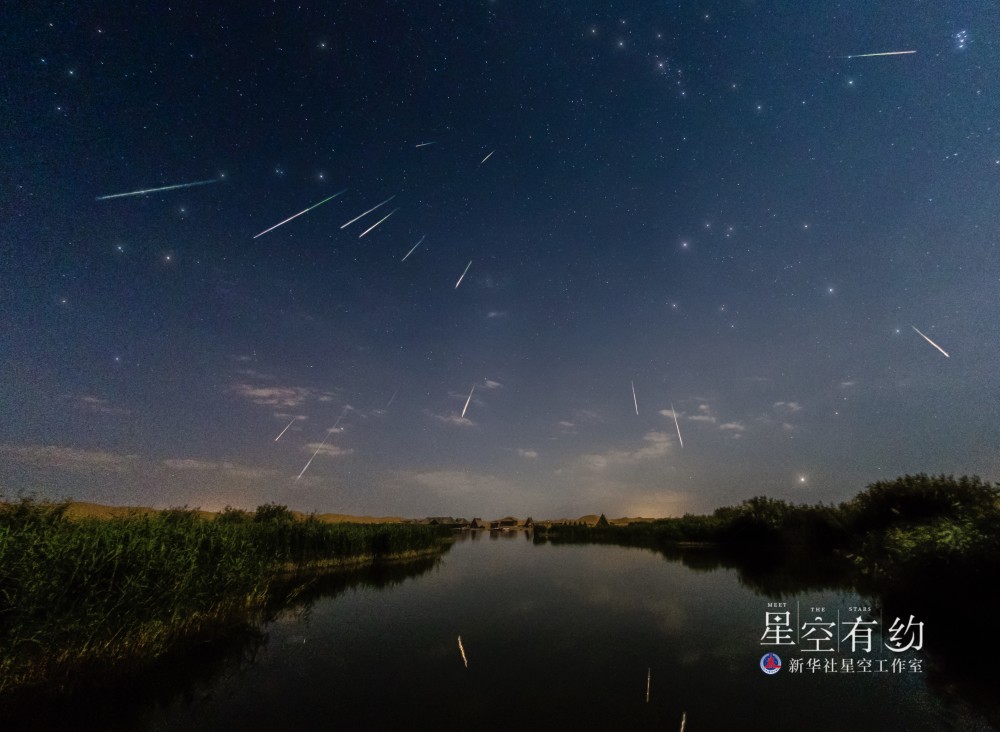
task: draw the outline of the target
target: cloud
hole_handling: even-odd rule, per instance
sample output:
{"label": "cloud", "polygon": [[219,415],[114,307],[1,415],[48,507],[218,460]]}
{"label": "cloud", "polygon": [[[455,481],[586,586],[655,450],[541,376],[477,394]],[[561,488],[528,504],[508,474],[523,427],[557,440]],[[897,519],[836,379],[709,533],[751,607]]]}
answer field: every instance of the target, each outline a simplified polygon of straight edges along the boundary
{"label": "cloud", "polygon": [[318,443],[310,443],[303,447],[303,451],[333,457],[337,457],[351,454],[355,451],[350,448],[344,448],[337,445]]}
{"label": "cloud", "polygon": [[727,430],[732,431],[737,433],[741,433],[745,431],[745,426],[738,422],[734,421],[719,425],[719,430]]}
{"label": "cloud", "polygon": [[839,387],[844,389],[849,388],[855,386],[857,382],[854,380],[846,380],[848,381],[843,381],[839,383]]}
{"label": "cloud", "polygon": [[632,464],[664,457],[671,452],[675,438],[669,432],[651,431],[643,435],[644,445],[635,450],[614,449],[601,454],[584,454],[581,458],[582,463],[590,469],[601,470],[614,465]]}
{"label": "cloud", "polygon": [[489,379],[485,379],[485,388],[490,389],[500,389],[503,385],[499,382]]}
{"label": "cloud", "polygon": [[7,455],[9,460],[29,465],[34,468],[54,468],[58,470],[77,472],[104,472],[121,473],[135,468],[139,459],[138,456],[45,445],[16,446],[0,446],[0,454]]}
{"label": "cloud", "polygon": [[506,311],[500,311],[494,310],[488,312],[486,316],[487,319],[506,318],[508,314]]}
{"label": "cloud", "polygon": [[441,415],[429,411],[425,411],[426,415],[434,419],[445,424],[461,427],[472,427],[478,425],[470,419],[464,418],[457,414]]}
{"label": "cloud", "polygon": [[248,480],[274,479],[279,476],[279,472],[275,470],[241,465],[226,461],[215,461],[196,459],[175,458],[162,460],[161,464],[166,468],[177,471],[196,471],[217,473],[229,478]]}
{"label": "cloud", "polygon": [[291,386],[260,386],[244,382],[233,384],[231,391],[259,405],[287,408],[298,407],[309,401],[316,401],[324,403],[336,400],[338,395],[334,392],[307,387]]}
{"label": "cloud", "polygon": [[518,448],[517,453],[520,457],[531,459],[537,458],[539,455],[538,451],[532,449],[528,449]]}
{"label": "cloud", "polygon": [[272,381],[277,380],[275,376],[257,371],[252,369],[237,369],[236,373],[250,378],[265,381]]}
{"label": "cloud", "polygon": [[229,463],[218,463],[213,461],[209,461],[193,459],[165,459],[161,463],[170,469],[185,470],[215,470]]}
{"label": "cloud", "polygon": [[791,414],[802,410],[802,406],[796,402],[791,402],[779,401],[774,403],[773,409],[780,414]]}
{"label": "cloud", "polygon": [[687,417],[687,419],[691,421],[702,422],[708,423],[715,424],[717,421],[716,417],[710,415],[702,414],[695,414]]}

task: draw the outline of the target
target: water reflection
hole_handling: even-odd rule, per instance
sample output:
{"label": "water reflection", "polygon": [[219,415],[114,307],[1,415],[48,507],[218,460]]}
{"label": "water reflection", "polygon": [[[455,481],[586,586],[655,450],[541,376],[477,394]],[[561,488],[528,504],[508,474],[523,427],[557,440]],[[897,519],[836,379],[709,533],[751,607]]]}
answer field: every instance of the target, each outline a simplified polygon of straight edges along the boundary
{"label": "water reflection", "polygon": [[[93,726],[109,729],[192,730],[245,729],[413,728],[416,719],[431,718],[437,729],[462,729],[503,719],[526,729],[677,729],[685,712],[688,730],[748,728],[801,729],[804,716],[813,729],[991,729],[989,705],[980,706],[988,697],[967,690],[958,695],[928,646],[929,671],[923,675],[766,675],[758,669],[763,616],[767,602],[776,598],[843,608],[865,602],[864,595],[838,578],[831,566],[746,564],[704,549],[660,551],[604,546],[537,544],[528,532],[458,533],[455,545],[442,559],[320,576],[297,592],[292,603],[276,613],[265,632],[236,641],[124,685],[81,693],[62,707],[75,715],[47,716],[40,728]],[[937,644],[938,620],[927,618]]]}
{"label": "water reflection", "polygon": [[[136,730],[149,726],[159,710],[174,705],[189,705],[212,697],[214,684],[224,675],[239,677],[256,662],[261,651],[269,646],[271,638],[266,625],[249,622],[240,626],[227,628],[209,642],[195,643],[139,670],[131,666],[80,675],[72,685],[57,689],[38,689],[20,693],[0,701],[0,729],[50,730],[72,729]],[[439,556],[309,576],[289,575],[276,581],[274,588],[275,605],[268,610],[265,622],[278,622],[287,617],[306,618],[317,600],[333,598],[352,588],[388,589],[431,571],[441,562]]]}

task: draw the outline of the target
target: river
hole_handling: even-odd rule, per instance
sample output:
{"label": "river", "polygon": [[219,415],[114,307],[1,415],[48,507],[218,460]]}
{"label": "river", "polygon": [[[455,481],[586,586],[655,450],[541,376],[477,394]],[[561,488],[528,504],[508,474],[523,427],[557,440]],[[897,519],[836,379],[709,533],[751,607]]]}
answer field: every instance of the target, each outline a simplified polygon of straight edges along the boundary
{"label": "river", "polygon": [[[678,729],[695,730],[995,729],[986,718],[959,700],[930,688],[927,652],[934,644],[934,627],[923,628],[923,649],[894,653],[885,648],[892,620],[871,601],[845,590],[812,589],[779,597],[759,594],[733,570],[697,560],[683,563],[647,550],[611,546],[534,544],[524,532],[499,535],[482,532],[461,536],[443,558],[331,578],[300,605],[284,612],[239,651],[196,668],[175,670],[144,698],[125,705],[118,720],[103,707],[102,727],[152,730],[289,729],[299,730],[412,728],[421,720],[437,730],[512,724],[525,729]],[[844,637],[857,616],[875,624],[871,651],[851,647]],[[770,620],[780,620],[787,611],[786,645],[762,645]],[[781,670],[769,675],[761,670],[761,657],[770,650],[781,659]],[[836,633],[826,631],[828,621],[841,624]],[[832,651],[808,650],[836,644]],[[916,646],[913,625],[907,639]],[[778,637],[779,623],[767,638]]]}

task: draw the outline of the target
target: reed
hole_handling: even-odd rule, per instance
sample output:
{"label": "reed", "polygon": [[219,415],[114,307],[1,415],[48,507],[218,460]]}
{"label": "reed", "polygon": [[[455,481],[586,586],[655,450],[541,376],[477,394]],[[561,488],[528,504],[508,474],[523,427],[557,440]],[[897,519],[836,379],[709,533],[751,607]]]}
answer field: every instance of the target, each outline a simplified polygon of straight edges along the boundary
{"label": "reed", "polygon": [[0,691],[57,678],[83,666],[115,664],[128,659],[154,658],[184,642],[259,622],[268,604],[286,599],[272,596],[279,585],[285,594],[288,582],[274,582],[283,571],[397,555],[430,552],[441,547],[441,535],[431,527],[400,524],[326,524],[312,517],[296,521],[284,507],[264,507],[255,514],[228,513],[215,520],[203,519],[194,510],[180,509],[108,519],[71,519],[66,516],[68,504],[46,504],[23,499],[15,503],[0,503]]}

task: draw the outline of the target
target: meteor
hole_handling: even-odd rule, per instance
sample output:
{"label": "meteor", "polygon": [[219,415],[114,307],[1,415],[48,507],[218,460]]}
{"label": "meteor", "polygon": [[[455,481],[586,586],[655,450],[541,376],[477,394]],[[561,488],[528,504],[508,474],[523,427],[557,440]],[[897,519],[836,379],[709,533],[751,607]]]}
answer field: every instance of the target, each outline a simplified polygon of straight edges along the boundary
{"label": "meteor", "polygon": [[472,397],[474,390],[475,386],[474,384],[462,410],[461,418],[464,419],[467,410]]}
{"label": "meteor", "polygon": [[651,666],[647,672],[647,679],[646,698],[646,702],[648,705],[650,698],[651,673]]}
{"label": "meteor", "polygon": [[339,228],[343,229],[385,204],[394,199],[395,195],[382,202],[349,221]]}
{"label": "meteor", "polygon": [[329,428],[325,437],[295,480],[299,480],[306,471],[313,460],[325,444],[331,434],[336,431],[339,424],[350,408],[349,406],[345,406],[341,414],[336,421],[333,427]]}
{"label": "meteor", "polygon": [[850,55],[840,57],[847,59],[869,57],[889,56],[915,54],[917,50],[903,50],[905,51],[885,52]]}
{"label": "meteor", "polygon": [[671,402],[671,411],[673,418],[675,422],[675,428],[676,428],[680,444],[683,449],[683,442],[675,410]]}
{"label": "meteor", "polygon": [[333,432],[335,428],[331,428],[331,429],[327,431],[327,435],[320,444],[309,460],[305,465],[299,475],[297,476],[296,481],[298,481],[306,471],[310,465],[313,460],[320,451],[325,444],[329,437]]}
{"label": "meteor", "polygon": [[398,392],[398,388],[393,394],[390,399],[385,408],[387,410],[394,400]]}
{"label": "meteor", "polygon": [[631,384],[632,391],[635,408],[636,415],[638,416],[639,413],[637,403],[636,394],[634,386],[634,380]]}
{"label": "meteor", "polygon": [[920,331],[914,326],[910,326],[929,343],[939,351],[946,357],[950,358],[949,354],[945,351],[928,337]]}
{"label": "meteor", "polygon": [[460,277],[456,283],[455,288],[456,289],[458,288],[465,276],[471,266],[472,261],[470,261]]}
{"label": "meteor", "polygon": [[275,225],[261,232],[253,237],[255,239],[271,231],[321,205],[344,193],[348,189],[343,189],[337,193],[302,211]]}
{"label": "meteor", "polygon": [[406,260],[416,249],[422,242],[426,237],[424,234],[420,239],[402,259],[401,262]]}
{"label": "meteor", "polygon": [[485,163],[494,153],[495,151],[496,150],[492,151],[484,158],[483,159],[480,164],[481,164]]}
{"label": "meteor", "polygon": [[426,142],[415,145],[416,148],[420,148],[426,146],[434,145],[437,143],[433,141],[429,142]]}
{"label": "meteor", "polygon": [[466,668],[468,668],[468,663],[462,642],[461,637],[462,636],[458,636],[458,644],[461,655]]}
{"label": "meteor", "polygon": [[130,192],[100,196],[94,200],[105,200],[123,197],[133,196],[170,190],[204,185],[218,182],[224,179],[220,177],[218,178],[188,183],[171,185],[167,186]]}
{"label": "meteor", "polygon": [[400,209],[398,207],[392,211],[384,217],[360,234],[358,238],[361,238],[374,229]]}
{"label": "meteor", "polygon": [[298,416],[294,417],[275,439],[274,441],[277,442],[285,433],[298,418]]}

